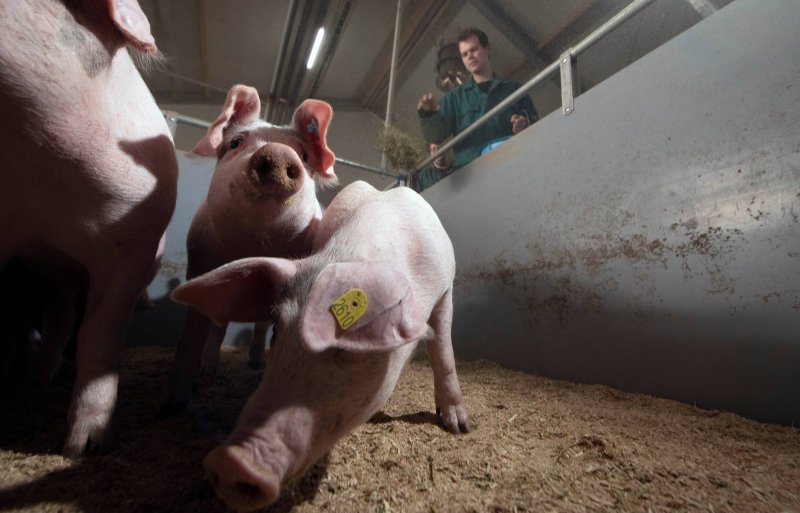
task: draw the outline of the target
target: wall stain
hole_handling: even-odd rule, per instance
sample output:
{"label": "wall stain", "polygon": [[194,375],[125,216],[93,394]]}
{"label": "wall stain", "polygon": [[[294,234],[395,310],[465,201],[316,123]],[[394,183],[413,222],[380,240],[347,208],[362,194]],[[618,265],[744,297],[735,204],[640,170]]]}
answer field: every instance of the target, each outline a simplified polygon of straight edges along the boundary
{"label": "wall stain", "polygon": [[759,297],[766,305],[771,299],[775,299],[779,302],[781,298],[781,294],[777,292],[772,292],[772,293],[764,295],[756,296]]}
{"label": "wall stain", "polygon": [[[579,284],[569,276],[582,269],[595,276],[607,271],[612,262],[622,260],[634,265],[633,276],[641,290],[637,296],[645,301],[657,293],[655,281],[651,276],[652,266],[657,265],[667,271],[672,260],[679,259],[686,280],[703,276],[708,282],[706,294],[731,296],[735,291],[735,279],[727,274],[727,267],[744,234],[740,229],[727,229],[711,226],[699,232],[699,221],[694,218],[672,224],[670,239],[680,238],[680,242],[670,242],[667,237],[652,239],[640,234],[623,237],[610,233],[594,234],[586,238],[589,244],[578,250],[564,249],[544,250],[541,242],[532,241],[526,245],[532,255],[529,262],[512,262],[499,255],[487,266],[457,273],[455,285],[479,282],[498,282],[516,293],[516,302],[537,325],[545,313],[562,323],[572,316],[603,313],[605,309],[605,293],[620,288],[613,276],[590,288]],[[701,257],[702,271],[693,272],[690,265],[696,265],[696,257]]]}

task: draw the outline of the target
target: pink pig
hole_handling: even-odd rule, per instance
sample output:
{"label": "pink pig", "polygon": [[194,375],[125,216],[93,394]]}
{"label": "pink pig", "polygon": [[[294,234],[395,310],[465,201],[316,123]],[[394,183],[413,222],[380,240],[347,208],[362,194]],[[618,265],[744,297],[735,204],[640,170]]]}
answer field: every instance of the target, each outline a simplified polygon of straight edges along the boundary
{"label": "pink pig", "polygon": [[[44,335],[44,375],[57,366],[65,339],[78,321],[77,374],[69,410],[65,454],[76,455],[107,445],[111,438],[111,422],[116,402],[119,363],[123,350],[123,333],[137,298],[152,274],[160,238],[174,210],[177,184],[177,163],[168,126],[129,55],[126,45],[149,55],[157,52],[147,18],[135,0],[65,2],[50,0],[0,1],[0,150],[5,158],[0,179],[0,269],[15,257],[54,286],[41,301],[46,306],[49,328]],[[85,313],[77,319],[76,298],[86,292]]]}
{"label": "pink pig", "polygon": [[[187,239],[188,264],[187,279],[193,278],[236,259],[255,256],[300,257],[310,253],[314,234],[322,216],[322,210],[316,198],[316,181],[326,184],[336,181],[332,167],[335,157],[326,144],[325,136],[332,117],[332,109],[326,102],[306,100],[295,110],[292,127],[274,126],[258,118],[261,105],[257,91],[252,87],[237,85],[230,89],[222,112],[195,147],[193,152],[218,159],[207,197],[200,205],[193,220]],[[189,400],[192,387],[201,369],[215,369],[226,326],[214,326],[197,310],[190,308],[178,346],[166,398],[166,409],[180,409]],[[251,363],[259,364],[263,354],[267,323],[258,323],[251,348]]]}
{"label": "pink pig", "polygon": [[452,244],[433,210],[419,195],[406,187],[381,193],[364,182],[354,182],[339,193],[326,212],[314,241],[315,254],[301,259],[251,258],[235,261],[175,288],[173,299],[196,306],[216,322],[251,321],[277,316],[273,346],[267,354],[262,382],[246,403],[226,444],[209,452],[204,463],[216,492],[230,507],[247,512],[276,501],[283,483],[301,474],[348,432],[371,417],[385,404],[418,341],[425,340],[433,371],[436,409],[445,428],[452,433],[468,431],[468,420],[456,371],[451,339],[453,282],[455,266]]}

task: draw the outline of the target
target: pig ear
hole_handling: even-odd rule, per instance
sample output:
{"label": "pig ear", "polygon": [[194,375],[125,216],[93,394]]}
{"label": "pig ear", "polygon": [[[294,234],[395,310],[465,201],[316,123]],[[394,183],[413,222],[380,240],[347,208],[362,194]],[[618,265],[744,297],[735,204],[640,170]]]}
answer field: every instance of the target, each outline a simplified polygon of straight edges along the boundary
{"label": "pig ear", "polygon": [[125,35],[128,42],[134,45],[138,50],[148,53],[153,53],[157,51],[154,38],[151,33],[150,25],[148,20],[141,8],[137,0],[108,0],[108,7],[111,18],[118,29]]}
{"label": "pig ear", "polygon": [[335,160],[335,155],[326,145],[326,135],[333,113],[331,106],[327,103],[319,100],[307,99],[295,110],[293,118],[293,128],[300,133],[309,154],[309,166],[324,180],[335,180],[336,176],[333,167]]}
{"label": "pig ear", "polygon": [[224,131],[230,124],[245,124],[259,117],[261,106],[260,99],[256,88],[238,84],[232,87],[229,91],[221,113],[209,128],[205,136],[197,142],[192,151],[197,154],[207,156],[216,156],[223,140]]}
{"label": "pig ear", "polygon": [[297,272],[297,266],[294,261],[278,258],[255,257],[235,261],[188,281],[174,289],[171,296],[174,301],[186,304],[195,308],[219,325],[231,322],[246,322],[263,321],[272,317],[272,310],[278,296],[285,285]]}
{"label": "pig ear", "polygon": [[[428,326],[415,300],[408,276],[391,263],[340,263],[328,265],[319,275],[312,289],[302,317],[301,332],[304,345],[312,352],[320,352],[330,348],[336,348],[359,352],[388,351],[404,344],[416,341],[426,333]],[[360,300],[366,302],[366,309],[361,316],[344,322],[347,328],[343,329],[334,312],[341,303],[340,298],[355,290],[360,292]]]}

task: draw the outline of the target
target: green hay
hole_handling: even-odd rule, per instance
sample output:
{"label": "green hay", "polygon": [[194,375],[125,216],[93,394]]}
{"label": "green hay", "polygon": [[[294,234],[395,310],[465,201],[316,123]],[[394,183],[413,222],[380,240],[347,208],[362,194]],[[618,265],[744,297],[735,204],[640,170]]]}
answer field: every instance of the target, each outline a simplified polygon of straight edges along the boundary
{"label": "green hay", "polygon": [[412,170],[429,155],[428,147],[424,140],[420,137],[411,135],[395,127],[389,126],[381,131],[379,135],[379,147],[386,156],[389,164],[393,169]]}

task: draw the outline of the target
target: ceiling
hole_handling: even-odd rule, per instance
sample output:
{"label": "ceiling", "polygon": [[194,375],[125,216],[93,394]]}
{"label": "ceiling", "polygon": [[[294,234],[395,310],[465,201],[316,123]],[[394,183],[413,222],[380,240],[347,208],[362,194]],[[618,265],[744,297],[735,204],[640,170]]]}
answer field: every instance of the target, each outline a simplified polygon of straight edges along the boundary
{"label": "ceiling", "polygon": [[[228,88],[236,82],[256,86],[265,102],[273,91],[275,100],[270,121],[283,122],[296,104],[308,97],[324,99],[338,109],[366,109],[383,119],[386,107],[397,5],[397,0],[140,0],[158,45],[168,59],[163,67],[145,77],[159,104],[221,104]],[[488,33],[492,49],[492,60],[496,73],[524,83],[561,54],[629,4],[629,0],[402,0],[394,116],[402,122],[415,112],[416,97],[435,90],[437,52],[441,44],[454,41],[461,29],[473,24]],[[582,90],[588,89],[733,0],[657,0],[585,53],[578,62]],[[326,35],[316,66],[308,71],[305,64],[317,27],[326,28]],[[531,92],[538,108],[558,101],[546,98],[546,89]],[[278,67],[281,47],[286,51]]]}

